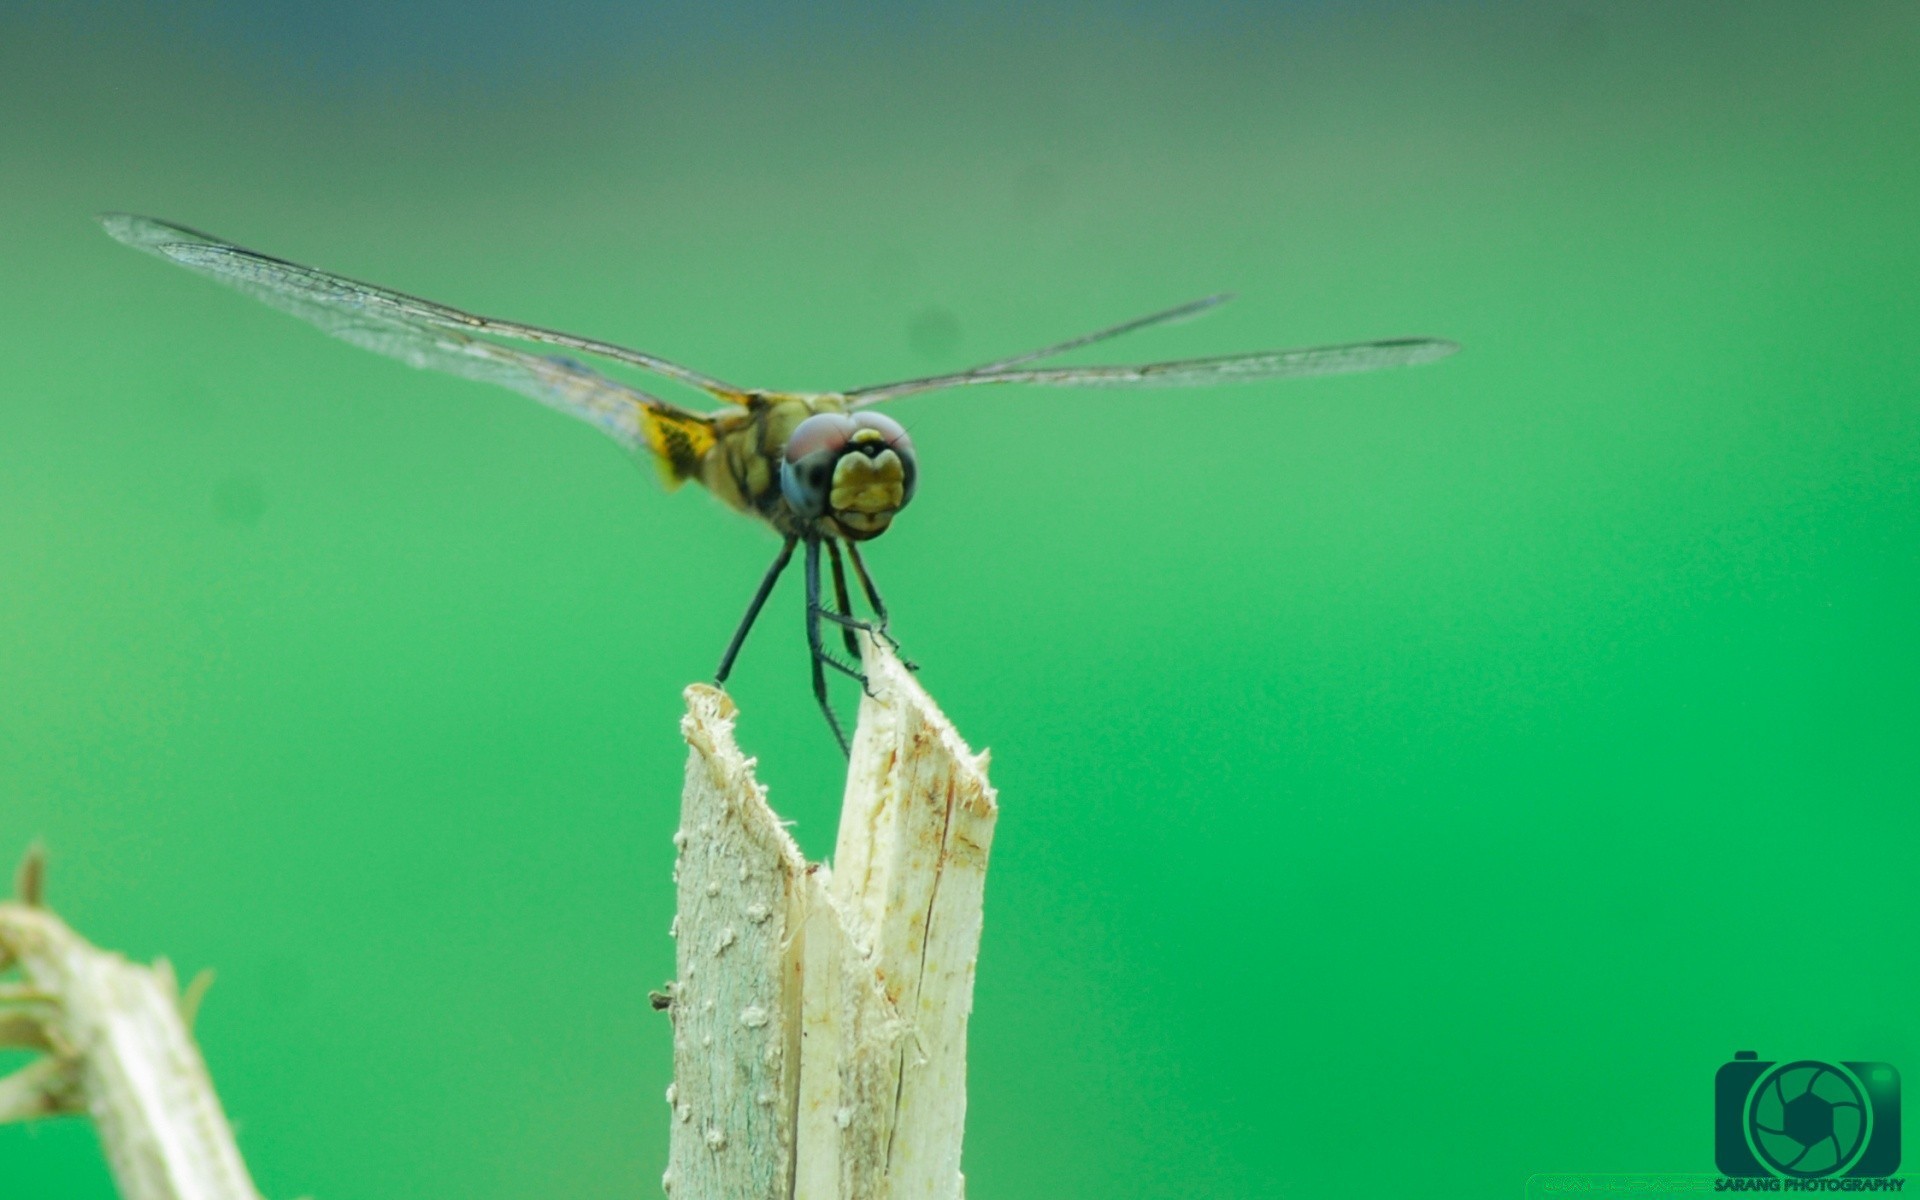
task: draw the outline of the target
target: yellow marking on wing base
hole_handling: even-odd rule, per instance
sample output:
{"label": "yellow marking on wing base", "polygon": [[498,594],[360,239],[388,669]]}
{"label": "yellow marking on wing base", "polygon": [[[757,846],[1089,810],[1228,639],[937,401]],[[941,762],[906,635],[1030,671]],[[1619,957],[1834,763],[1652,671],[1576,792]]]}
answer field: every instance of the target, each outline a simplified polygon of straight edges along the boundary
{"label": "yellow marking on wing base", "polygon": [[702,462],[715,443],[716,435],[709,420],[698,415],[651,408],[642,413],[643,430],[648,447],[652,450],[664,483],[669,490],[676,489],[688,479],[699,475]]}

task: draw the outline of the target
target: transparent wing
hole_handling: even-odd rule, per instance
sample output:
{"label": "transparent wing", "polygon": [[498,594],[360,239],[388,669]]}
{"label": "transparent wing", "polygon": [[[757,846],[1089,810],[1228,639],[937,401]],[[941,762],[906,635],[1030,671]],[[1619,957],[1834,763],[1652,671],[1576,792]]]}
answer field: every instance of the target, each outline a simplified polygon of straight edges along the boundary
{"label": "transparent wing", "polygon": [[[704,390],[731,403],[739,403],[745,390],[656,356],[601,341],[477,315],[378,286],[366,284],[248,250],[196,230],[146,217],[114,213],[99,218],[109,234],[118,240],[210,276],[357,344],[407,360],[409,356],[396,350],[401,343],[384,342],[373,331],[405,331],[408,336],[437,330],[463,334],[486,334],[558,346],[610,358]],[[444,340],[446,345],[479,344],[457,338]],[[415,363],[453,370],[441,361]]]}
{"label": "transparent wing", "polygon": [[476,336],[474,332],[509,333],[526,328],[492,322],[421,300],[250,252],[188,229],[145,218],[110,213],[101,219],[108,232],[119,240],[203,273],[313,324],[339,339],[410,364],[505,386],[595,426],[628,448],[650,450],[670,486],[694,475],[714,436],[710,418],[675,406],[564,357],[541,355]]}
{"label": "transparent wing", "polygon": [[963,373],[968,375],[1003,371],[1014,366],[1055,357],[1066,352],[1152,326],[1179,323],[1203,314],[1233,299],[1232,293],[1219,293],[1151,314],[1119,323],[1094,332],[1035,350],[974,367]]}
{"label": "transparent wing", "polygon": [[1360,372],[1430,362],[1457,352],[1458,344],[1438,338],[1401,338],[1358,343],[1128,365],[1009,369],[996,366],[958,373],[861,388],[847,393],[853,407],[863,407],[914,393],[979,384],[1015,383],[1051,386],[1126,387],[1203,386],[1228,383]]}

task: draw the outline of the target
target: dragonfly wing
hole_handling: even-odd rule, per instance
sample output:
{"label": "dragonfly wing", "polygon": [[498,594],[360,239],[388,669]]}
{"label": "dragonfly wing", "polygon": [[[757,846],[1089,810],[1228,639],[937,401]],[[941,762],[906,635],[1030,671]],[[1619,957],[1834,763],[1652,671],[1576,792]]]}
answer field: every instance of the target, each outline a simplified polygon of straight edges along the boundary
{"label": "dragonfly wing", "polygon": [[1046,386],[1089,387],[1161,387],[1198,386],[1359,372],[1431,362],[1458,351],[1458,344],[1438,338],[1401,338],[1368,342],[1129,365],[1010,369],[984,369],[856,389],[846,394],[852,407],[863,407],[913,393],[982,384],[1016,383]]}
{"label": "dragonfly wing", "polygon": [[1233,299],[1232,293],[1219,293],[1100,329],[1091,333],[969,369],[965,374],[999,372],[1021,364],[1052,358],[1070,351],[1150,327],[1180,323],[1197,317]]}
{"label": "dragonfly wing", "polygon": [[654,355],[610,343],[510,321],[481,316],[390,289],[360,282],[252,251],[188,227],[137,215],[112,213],[99,218],[108,233],[116,239],[218,279],[261,300],[327,327],[326,323],[292,305],[297,300],[338,311],[372,312],[408,322],[559,346],[620,361],[706,391],[730,403],[739,403],[745,390]]}
{"label": "dragonfly wing", "polygon": [[505,386],[595,426],[630,449],[651,449],[671,482],[690,477],[713,439],[709,418],[670,404],[565,357],[540,355],[476,335],[502,332],[500,324],[427,301],[249,251],[186,228],[144,218],[115,214],[101,218],[108,232],[117,239],[197,271],[300,318],[345,341],[411,365]]}

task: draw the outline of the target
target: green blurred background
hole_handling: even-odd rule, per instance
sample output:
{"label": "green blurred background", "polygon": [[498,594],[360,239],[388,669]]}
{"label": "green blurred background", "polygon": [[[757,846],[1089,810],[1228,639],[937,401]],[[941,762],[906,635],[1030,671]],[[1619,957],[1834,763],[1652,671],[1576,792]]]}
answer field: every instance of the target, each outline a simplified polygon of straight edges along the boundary
{"label": "green blurred background", "polygon": [[[1466,352],[1421,370],[1203,392],[976,391],[900,402],[924,465],[920,498],[869,555],[927,685],[993,765],[1003,804],[973,1020],[967,1172],[974,1197],[1516,1196],[1533,1171],[1711,1170],[1711,1074],[1733,1052],[1888,1060],[1920,1076],[1915,954],[1920,554],[1920,9],[1909,3],[1330,3],[1293,5],[715,8],[694,16],[599,4],[0,5],[0,858],[46,839],[56,906],[100,944],[220,972],[200,1029],[257,1182],[273,1198],[656,1196],[665,1154],[669,1028],[644,999],[668,975],[680,687],[708,675],[775,541],[694,491],[668,496],[598,434],[504,391],[408,370],[107,240],[89,216],[108,207],[161,214],[279,254],[472,308],[635,344],[746,384],[824,389],[966,365],[1225,287],[1243,299],[1205,322],[1130,339],[1125,357],[1164,357],[1412,333],[1456,337]],[[743,739],[810,854],[830,851],[842,764],[808,697],[796,580],[786,581],[736,675]],[[112,1190],[86,1124],[0,1129],[0,1196],[99,1200]]]}

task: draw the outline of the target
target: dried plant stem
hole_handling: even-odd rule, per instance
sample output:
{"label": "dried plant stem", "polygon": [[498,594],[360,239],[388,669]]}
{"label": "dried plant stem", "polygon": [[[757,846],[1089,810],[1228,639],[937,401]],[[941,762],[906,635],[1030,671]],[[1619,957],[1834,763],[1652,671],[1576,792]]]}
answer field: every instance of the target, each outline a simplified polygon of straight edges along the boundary
{"label": "dried plant stem", "polygon": [[985,872],[998,807],[984,767],[890,651],[870,640],[864,660],[870,684],[854,742],[833,869],[806,862],[777,819],[733,738],[735,710],[727,696],[707,686],[689,687],[683,728],[690,750],[678,843],[677,981],[669,991],[676,1052],[668,1190],[676,1200],[954,1200],[963,1195],[960,1157],[965,1111],[965,1050]]}
{"label": "dried plant stem", "polygon": [[0,904],[0,969],[17,965],[22,982],[0,987],[0,1047],[41,1051],[42,1057],[0,1080],[0,1122],[72,1113],[92,1117],[123,1200],[259,1200],[190,1029],[201,988],[200,980],[183,995],[166,960],[146,968],[94,947],[41,904],[39,856],[31,854],[20,872],[19,899]]}

